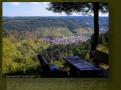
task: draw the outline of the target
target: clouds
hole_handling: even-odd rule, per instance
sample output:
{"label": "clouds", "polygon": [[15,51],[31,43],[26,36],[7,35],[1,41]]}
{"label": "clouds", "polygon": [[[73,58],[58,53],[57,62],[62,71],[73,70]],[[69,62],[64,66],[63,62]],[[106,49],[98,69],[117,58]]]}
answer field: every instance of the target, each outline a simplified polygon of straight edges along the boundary
{"label": "clouds", "polygon": [[41,2],[29,2],[32,4],[41,4]]}
{"label": "clouds", "polygon": [[49,2],[30,2],[30,4],[38,5],[39,4],[49,4]]}
{"label": "clouds", "polygon": [[14,5],[19,5],[24,3],[29,4],[35,5],[42,4],[49,4],[49,2],[12,2],[9,4]]}
{"label": "clouds", "polygon": [[29,2],[32,4],[41,4],[41,2]]}
{"label": "clouds", "polygon": [[11,2],[11,5],[19,5],[21,3],[17,2]]}

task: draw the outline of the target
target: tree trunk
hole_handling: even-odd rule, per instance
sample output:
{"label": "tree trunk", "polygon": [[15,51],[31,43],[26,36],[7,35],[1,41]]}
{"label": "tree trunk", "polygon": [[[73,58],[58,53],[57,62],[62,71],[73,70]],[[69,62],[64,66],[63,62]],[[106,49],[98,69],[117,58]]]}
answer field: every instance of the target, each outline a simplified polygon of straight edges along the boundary
{"label": "tree trunk", "polygon": [[99,31],[99,3],[98,2],[94,2],[93,5],[94,19],[94,34],[92,40],[93,38],[92,42],[90,54],[90,58],[94,57],[93,56],[93,53],[96,49],[98,43]]}

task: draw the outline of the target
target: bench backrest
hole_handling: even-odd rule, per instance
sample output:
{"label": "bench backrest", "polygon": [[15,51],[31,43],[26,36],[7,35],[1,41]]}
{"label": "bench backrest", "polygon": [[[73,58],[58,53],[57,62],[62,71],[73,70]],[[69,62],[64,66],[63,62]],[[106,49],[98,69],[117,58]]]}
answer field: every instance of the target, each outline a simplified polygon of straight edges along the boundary
{"label": "bench backrest", "polygon": [[46,65],[48,65],[48,63],[46,59],[40,54],[39,53],[38,58],[40,63],[42,67]]}

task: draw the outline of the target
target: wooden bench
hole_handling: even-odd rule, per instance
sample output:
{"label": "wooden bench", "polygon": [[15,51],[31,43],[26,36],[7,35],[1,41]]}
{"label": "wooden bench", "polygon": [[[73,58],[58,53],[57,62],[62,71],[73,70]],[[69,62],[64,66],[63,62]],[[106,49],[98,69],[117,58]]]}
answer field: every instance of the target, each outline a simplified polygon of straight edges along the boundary
{"label": "wooden bench", "polygon": [[[68,56],[64,57],[64,59],[68,64],[70,67],[70,76],[75,77],[95,77],[102,76],[107,77],[108,73],[108,69],[105,69],[99,66],[99,64],[104,64],[108,65],[108,55],[104,53],[98,51],[94,53],[94,57],[95,57],[93,61],[94,62],[89,62],[77,56]],[[42,72],[42,76],[45,77],[62,77],[62,75],[66,76],[65,75],[63,72],[59,72],[59,71],[58,67],[54,64],[49,64],[47,60],[40,54],[38,56],[40,64],[41,64]]]}
{"label": "wooden bench", "polygon": [[93,77],[97,76],[98,73],[101,69],[92,63],[80,58],[81,57],[75,56],[68,56],[64,57],[64,60],[67,61],[67,62],[70,67],[71,71],[70,70],[72,78],[73,76],[78,77],[76,76],[87,77],[91,77],[95,76]]}
{"label": "wooden bench", "polygon": [[105,69],[99,66],[98,64],[106,64],[107,66],[108,62],[108,55],[104,53],[98,51],[94,53],[95,59],[94,58],[93,62],[89,62],[77,56],[68,56],[64,57],[64,59],[69,65],[71,69],[71,71],[70,71],[72,76],[77,76],[80,75],[78,76],[89,77],[94,77],[98,76],[96,77],[101,76],[107,77],[108,73],[107,69]]}
{"label": "wooden bench", "polygon": [[38,56],[39,61],[41,65],[42,71],[42,76],[46,77],[50,77],[56,74],[54,73],[57,73],[58,69],[58,67],[54,64],[49,64],[47,60],[40,54]]}

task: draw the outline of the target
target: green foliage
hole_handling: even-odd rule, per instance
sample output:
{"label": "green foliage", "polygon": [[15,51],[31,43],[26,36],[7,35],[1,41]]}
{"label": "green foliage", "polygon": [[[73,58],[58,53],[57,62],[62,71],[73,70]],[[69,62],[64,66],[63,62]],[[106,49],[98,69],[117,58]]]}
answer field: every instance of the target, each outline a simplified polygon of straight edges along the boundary
{"label": "green foliage", "polygon": [[30,40],[32,39],[27,40],[13,41],[13,39],[9,37],[5,37],[7,38],[3,38],[3,74],[8,73],[14,73],[20,71],[18,72],[23,72],[23,73],[27,71],[28,70],[32,69],[36,69],[39,65],[39,61],[38,61],[36,56],[38,52],[39,53],[42,49],[46,49],[49,45],[41,40]]}
{"label": "green foliage", "polygon": [[108,54],[109,53],[109,49],[106,45],[100,44],[97,46],[97,50],[101,51]]}
{"label": "green foliage", "polygon": [[71,31],[67,28],[60,27],[62,28],[56,27],[51,28],[47,29],[49,28],[42,28],[40,31],[40,29],[35,31],[34,33],[37,35],[37,38],[47,37],[51,38],[60,37],[64,37],[73,36],[73,34],[74,33],[70,32]]}
{"label": "green foliage", "polygon": [[[39,65],[39,61],[37,57],[37,54],[41,53],[49,63],[50,64],[56,64],[60,69],[61,70],[67,69],[68,68],[65,61],[62,59],[66,56],[79,56],[84,59],[90,61],[90,49],[91,45],[90,44],[90,40],[86,41],[87,42],[82,42],[75,44],[66,44],[68,45],[62,44],[51,44],[44,41],[40,39],[31,39],[15,40],[11,37],[4,37],[3,40],[3,72],[4,74],[8,73],[12,73],[21,72],[25,73],[30,70],[30,71],[37,68],[37,67],[41,65]],[[99,43],[97,50],[107,53],[109,52],[108,47],[108,33],[106,34],[100,34]]]}
{"label": "green foliage", "polygon": [[56,64],[62,71],[62,67],[63,68],[67,66],[65,61],[62,59],[66,56],[78,56],[84,59],[89,60],[89,56],[90,44],[90,39],[89,41],[81,43],[75,44],[67,44],[69,45],[59,44],[53,45],[42,51],[41,54],[46,58],[44,59],[48,60],[49,64]]}
{"label": "green foliage", "polygon": [[21,56],[22,58],[21,53],[21,52],[17,50],[16,46],[14,44],[10,38],[3,38],[3,73],[12,72],[16,71],[16,69],[18,69],[17,65],[19,64],[15,62],[12,61],[17,61]]}
{"label": "green foliage", "polygon": [[74,12],[77,13],[81,12],[82,14],[86,14],[86,15],[91,13],[92,12],[93,12],[94,5],[98,3],[100,5],[98,7],[100,11],[101,12],[105,13],[108,12],[109,7],[108,9],[108,3],[102,3],[96,2],[90,3],[84,2],[86,3],[82,2],[58,2],[60,3],[56,2],[51,2],[49,6],[49,8],[47,8],[47,9],[52,11],[56,13],[60,13],[64,12],[68,15],[70,15]]}
{"label": "green foliage", "polygon": [[107,33],[100,33],[99,38],[99,42],[98,40],[99,44],[101,44],[108,45],[109,43],[109,32],[105,32]]}
{"label": "green foliage", "polygon": [[101,33],[99,36],[99,43],[97,47],[97,50],[101,51],[108,54],[109,52],[109,32],[105,33]]}
{"label": "green foliage", "polygon": [[50,64],[54,64],[58,66],[59,68],[63,68],[64,67],[64,63],[63,63],[60,61],[56,60],[52,60],[50,63]]}

